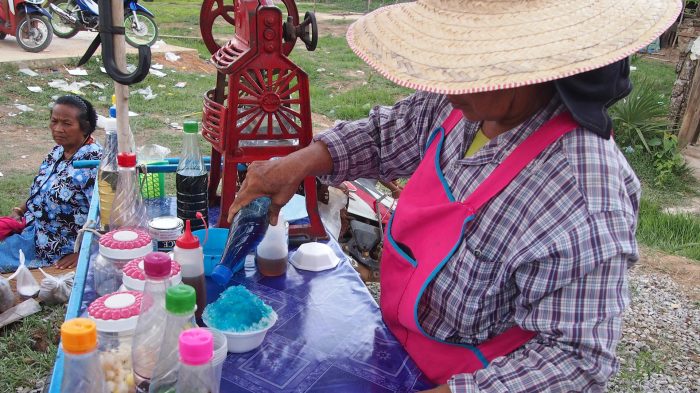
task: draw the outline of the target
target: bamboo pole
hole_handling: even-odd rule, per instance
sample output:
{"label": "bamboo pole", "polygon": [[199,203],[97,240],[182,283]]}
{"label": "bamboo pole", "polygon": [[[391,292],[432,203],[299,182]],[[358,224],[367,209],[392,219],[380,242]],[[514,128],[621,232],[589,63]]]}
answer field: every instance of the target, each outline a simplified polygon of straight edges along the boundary
{"label": "bamboo pole", "polygon": [[[117,128],[118,148],[119,152],[130,152],[134,153],[134,139],[129,124],[129,106],[128,104],[129,90],[128,86],[114,82],[115,88],[117,119]],[[126,51],[125,36],[120,34],[113,34],[113,42],[115,61],[119,70],[125,73],[127,72]],[[124,11],[123,2],[118,0],[111,1],[112,7],[112,23],[115,27],[124,25]]]}

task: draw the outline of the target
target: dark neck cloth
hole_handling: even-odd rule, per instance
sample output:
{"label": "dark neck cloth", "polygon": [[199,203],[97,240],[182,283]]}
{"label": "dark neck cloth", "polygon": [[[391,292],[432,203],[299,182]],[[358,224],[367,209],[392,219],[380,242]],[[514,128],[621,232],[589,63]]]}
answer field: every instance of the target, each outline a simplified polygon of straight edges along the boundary
{"label": "dark neck cloth", "polygon": [[554,81],[557,90],[563,102],[574,118],[579,124],[605,139],[609,139],[612,131],[612,121],[606,110],[615,103],[629,94],[632,88],[630,78],[629,57],[625,59],[603,67]]}

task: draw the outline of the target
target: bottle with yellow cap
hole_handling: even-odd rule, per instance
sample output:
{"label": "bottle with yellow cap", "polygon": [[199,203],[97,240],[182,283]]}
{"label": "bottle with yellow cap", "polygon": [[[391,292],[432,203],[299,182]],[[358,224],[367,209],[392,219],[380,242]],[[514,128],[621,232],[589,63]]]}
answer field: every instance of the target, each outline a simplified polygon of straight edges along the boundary
{"label": "bottle with yellow cap", "polygon": [[87,318],[76,318],[65,322],[61,325],[61,338],[64,357],[63,377],[61,387],[61,392],[84,392],[107,393],[105,379],[100,363],[97,348],[97,333],[95,321]]}

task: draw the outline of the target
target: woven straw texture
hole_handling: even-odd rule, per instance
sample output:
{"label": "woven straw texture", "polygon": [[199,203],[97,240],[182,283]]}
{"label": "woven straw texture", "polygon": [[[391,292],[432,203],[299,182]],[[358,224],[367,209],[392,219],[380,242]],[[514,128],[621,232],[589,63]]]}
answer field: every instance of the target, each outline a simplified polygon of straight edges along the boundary
{"label": "woven straw texture", "polygon": [[601,67],[619,60],[646,46],[665,31],[676,19],[682,8],[680,0],[483,0],[421,0],[381,8],[365,16],[349,27],[347,38],[352,50],[378,72],[398,84],[410,88],[446,94],[463,94],[522,86],[561,78]]}

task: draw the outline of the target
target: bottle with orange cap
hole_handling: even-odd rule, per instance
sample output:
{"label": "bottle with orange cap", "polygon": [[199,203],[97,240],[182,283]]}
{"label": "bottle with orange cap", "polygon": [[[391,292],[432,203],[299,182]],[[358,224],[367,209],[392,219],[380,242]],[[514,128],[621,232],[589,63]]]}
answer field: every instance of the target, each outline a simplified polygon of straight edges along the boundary
{"label": "bottle with orange cap", "polygon": [[63,377],[61,387],[61,392],[84,392],[107,393],[105,379],[100,363],[97,347],[97,335],[96,324],[93,320],[86,318],[77,318],[64,322],[61,327],[61,338],[64,357]]}

